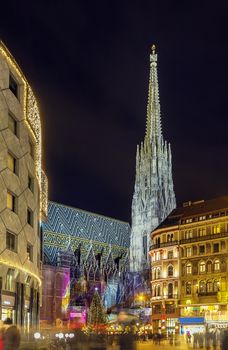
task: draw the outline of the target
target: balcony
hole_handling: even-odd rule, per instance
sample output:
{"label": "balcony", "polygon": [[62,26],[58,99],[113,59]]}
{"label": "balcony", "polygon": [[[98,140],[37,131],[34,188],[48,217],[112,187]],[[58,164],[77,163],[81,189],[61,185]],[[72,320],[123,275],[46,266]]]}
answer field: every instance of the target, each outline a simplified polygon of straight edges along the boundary
{"label": "balcony", "polygon": [[198,292],[198,296],[200,297],[205,296],[217,296],[217,291],[213,291],[209,292],[205,291],[207,292]]}
{"label": "balcony", "polygon": [[193,242],[204,241],[208,240],[221,238],[224,237],[228,237],[228,232],[224,232],[222,233],[218,233],[202,236],[194,237],[186,239],[183,239],[179,241],[179,244],[191,243]]}
{"label": "balcony", "polygon": [[150,246],[150,250],[157,249],[170,246],[178,245],[179,243],[180,242],[176,240],[174,241],[161,243],[159,244],[154,244]]}
{"label": "balcony", "polygon": [[178,298],[178,294],[170,293],[170,294],[162,296],[152,296],[151,300],[153,301],[157,301],[167,299],[165,300],[170,299],[176,299]]}

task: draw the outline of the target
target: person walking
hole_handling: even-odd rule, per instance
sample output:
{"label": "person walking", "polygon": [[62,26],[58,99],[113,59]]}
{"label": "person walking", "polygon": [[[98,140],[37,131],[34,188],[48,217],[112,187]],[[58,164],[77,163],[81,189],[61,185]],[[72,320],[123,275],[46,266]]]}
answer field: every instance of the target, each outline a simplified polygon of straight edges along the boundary
{"label": "person walking", "polygon": [[20,334],[19,330],[16,325],[13,325],[12,319],[8,318],[4,321],[3,344],[3,350],[18,350],[20,346]]}

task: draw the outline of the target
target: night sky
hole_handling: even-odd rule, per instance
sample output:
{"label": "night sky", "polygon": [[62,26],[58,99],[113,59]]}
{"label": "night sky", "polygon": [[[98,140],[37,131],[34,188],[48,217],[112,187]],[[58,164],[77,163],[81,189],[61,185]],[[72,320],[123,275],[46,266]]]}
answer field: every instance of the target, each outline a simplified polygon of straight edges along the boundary
{"label": "night sky", "polygon": [[131,216],[131,203],[134,185],[136,144],[143,140],[145,131],[149,73],[149,61],[150,47],[154,42],[157,46],[162,125],[165,137],[172,145],[174,185],[178,204],[188,200],[205,199],[228,193],[228,46],[227,41],[228,1],[133,1],[48,1],[13,1],[1,6],[0,36],[18,62],[31,85],[39,102],[42,118],[44,167],[49,179],[49,199],[90,211],[128,221]]}

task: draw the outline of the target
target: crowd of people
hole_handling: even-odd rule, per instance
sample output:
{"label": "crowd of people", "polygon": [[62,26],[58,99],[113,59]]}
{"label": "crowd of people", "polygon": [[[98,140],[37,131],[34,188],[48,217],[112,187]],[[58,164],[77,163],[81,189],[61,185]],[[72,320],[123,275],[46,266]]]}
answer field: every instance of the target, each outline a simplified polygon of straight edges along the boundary
{"label": "crowd of people", "polygon": [[218,330],[220,329],[213,329],[209,330],[208,329],[204,332],[196,332],[192,334],[188,331],[186,334],[186,339],[187,343],[192,343],[194,349],[200,348],[202,349],[211,350],[209,349],[217,350],[221,349],[224,350],[228,350],[228,330],[224,329]]}

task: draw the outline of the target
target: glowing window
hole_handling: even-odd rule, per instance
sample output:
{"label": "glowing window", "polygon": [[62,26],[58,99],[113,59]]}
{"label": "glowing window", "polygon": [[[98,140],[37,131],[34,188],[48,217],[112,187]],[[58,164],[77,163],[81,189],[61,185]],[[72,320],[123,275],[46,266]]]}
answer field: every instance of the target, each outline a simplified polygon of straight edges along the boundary
{"label": "glowing window", "polygon": [[204,273],[206,270],[206,266],[205,262],[200,262],[200,263],[199,267],[200,273]]}
{"label": "glowing window", "polygon": [[219,271],[220,269],[220,261],[219,260],[215,260],[214,265],[214,269],[215,271]]}
{"label": "glowing window", "polygon": [[191,274],[192,272],[192,265],[191,264],[187,264],[186,267],[186,272],[187,274]]}

